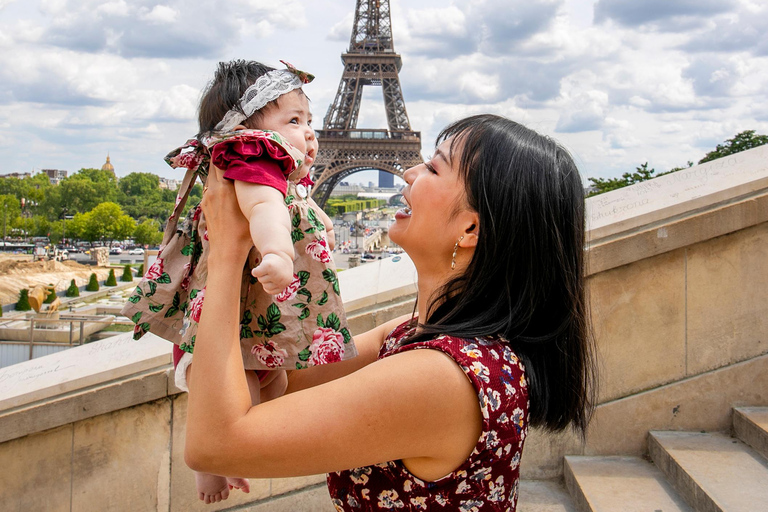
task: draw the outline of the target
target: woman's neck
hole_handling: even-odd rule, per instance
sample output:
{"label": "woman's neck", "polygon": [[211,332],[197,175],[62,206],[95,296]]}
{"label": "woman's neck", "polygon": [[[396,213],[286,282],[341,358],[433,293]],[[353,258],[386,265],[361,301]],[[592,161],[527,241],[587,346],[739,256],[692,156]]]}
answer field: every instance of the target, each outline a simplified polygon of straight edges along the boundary
{"label": "woman's neck", "polygon": [[427,319],[427,312],[430,304],[439,290],[447,281],[448,276],[444,273],[426,272],[418,272],[418,306],[417,310],[419,321],[424,323]]}

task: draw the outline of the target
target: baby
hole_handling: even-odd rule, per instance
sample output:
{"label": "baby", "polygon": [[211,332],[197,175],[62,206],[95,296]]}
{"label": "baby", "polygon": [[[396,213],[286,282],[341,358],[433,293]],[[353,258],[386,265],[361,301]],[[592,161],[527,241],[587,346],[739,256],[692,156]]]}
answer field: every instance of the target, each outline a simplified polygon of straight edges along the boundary
{"label": "baby", "polygon": [[[314,77],[287,64],[287,70],[276,70],[256,62],[239,60],[220,64],[215,76],[204,92],[199,109],[199,135],[165,157],[170,166],[188,168],[166,230],[161,251],[122,312],[136,323],[134,338],[138,338],[148,331],[173,341],[177,386],[186,391],[199,318],[204,304],[208,246],[204,217],[199,204],[192,208],[180,225],[178,219],[197,177],[206,180],[210,163],[224,171],[224,177],[234,180],[239,207],[248,219],[254,246],[244,269],[241,290],[241,344],[244,366],[254,404],[283,395],[287,381],[285,370],[331,363],[354,357],[357,353],[347,327],[336,273],[330,253],[334,244],[331,219],[309,198],[311,182],[307,174],[318,152],[308,100],[301,87]],[[199,498],[209,504],[228,498],[230,488],[248,489],[247,480],[204,474],[195,474]]]}

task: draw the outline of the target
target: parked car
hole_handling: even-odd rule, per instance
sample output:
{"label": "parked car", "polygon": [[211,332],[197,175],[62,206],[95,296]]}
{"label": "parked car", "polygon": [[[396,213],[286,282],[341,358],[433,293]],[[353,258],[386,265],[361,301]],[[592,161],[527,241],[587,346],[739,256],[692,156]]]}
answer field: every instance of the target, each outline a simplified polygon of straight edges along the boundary
{"label": "parked car", "polygon": [[122,249],[119,247],[113,247],[109,250],[109,254],[112,255],[118,255],[122,254]]}
{"label": "parked car", "polygon": [[128,254],[133,255],[143,255],[144,253],[144,249],[140,248],[134,248],[129,251]]}

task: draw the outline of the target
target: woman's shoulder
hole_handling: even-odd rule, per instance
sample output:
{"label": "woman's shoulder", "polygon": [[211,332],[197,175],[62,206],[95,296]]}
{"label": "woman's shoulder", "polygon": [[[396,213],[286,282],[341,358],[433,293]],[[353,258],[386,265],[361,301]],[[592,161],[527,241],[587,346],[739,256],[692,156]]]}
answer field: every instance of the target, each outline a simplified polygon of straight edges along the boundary
{"label": "woman's shoulder", "polygon": [[406,351],[422,348],[435,348],[447,353],[459,362],[473,362],[473,360],[486,360],[490,363],[497,362],[502,365],[513,365],[519,368],[520,373],[525,371],[523,364],[508,341],[501,335],[491,335],[468,338],[446,334],[435,335],[434,337],[412,343],[407,343],[407,337],[414,333],[415,328],[411,322],[404,322],[393,329],[387,336],[380,352],[380,357],[385,357]]}

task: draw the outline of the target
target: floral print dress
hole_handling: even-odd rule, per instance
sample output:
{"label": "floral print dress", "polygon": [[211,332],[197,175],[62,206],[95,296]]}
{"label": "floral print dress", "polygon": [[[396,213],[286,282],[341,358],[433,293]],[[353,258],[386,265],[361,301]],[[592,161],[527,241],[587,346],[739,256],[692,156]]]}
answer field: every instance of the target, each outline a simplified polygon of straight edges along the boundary
{"label": "floral print dress", "polygon": [[515,511],[518,496],[519,466],[528,425],[528,391],[524,366],[506,341],[499,337],[486,337],[466,340],[449,336],[440,336],[432,340],[401,346],[400,341],[411,332],[407,324],[402,324],[390,334],[379,354],[379,359],[409,350],[428,349],[440,350],[456,361],[471,381],[476,391],[482,414],[482,432],[473,451],[463,464],[450,474],[433,482],[424,481],[411,474],[400,460],[328,474],[327,478],[329,491],[337,511],[372,511],[376,510],[485,512],[490,511]]}
{"label": "floral print dress", "polygon": [[[293,282],[279,295],[268,295],[250,272],[260,261],[260,255],[254,246],[242,272],[240,308],[240,337],[244,368],[254,370],[301,369],[320,364],[331,363],[354,357],[357,353],[347,326],[336,272],[325,235],[325,227],[319,215],[308,202],[308,189],[303,185],[287,181],[285,198],[286,212],[291,221],[295,254]],[[204,182],[207,177],[210,157],[206,147],[194,139],[170,154],[165,158],[172,167],[186,166],[188,170],[180,190],[176,205],[166,228],[161,250],[121,312],[135,323],[134,338],[139,339],[147,331],[176,343],[183,352],[193,353],[198,325],[205,298],[208,258],[208,239],[205,219],[199,204],[192,208],[181,224],[176,222],[198,175]],[[289,161],[285,174],[289,176],[300,163],[292,146],[275,132],[252,131],[262,146],[267,138],[269,150],[264,157],[273,157],[278,149],[284,164]],[[213,144],[228,140],[225,136],[217,139]]]}

